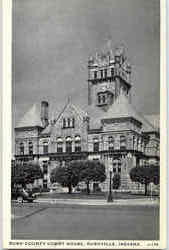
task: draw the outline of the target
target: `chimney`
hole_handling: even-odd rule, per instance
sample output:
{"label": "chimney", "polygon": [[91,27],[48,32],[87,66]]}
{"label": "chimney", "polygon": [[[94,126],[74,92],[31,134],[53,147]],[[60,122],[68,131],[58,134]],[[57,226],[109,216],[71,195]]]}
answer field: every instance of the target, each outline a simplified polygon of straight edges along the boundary
{"label": "chimney", "polygon": [[49,105],[47,101],[42,101],[41,104],[41,120],[44,127],[44,128],[48,126],[49,123],[48,118],[48,107]]}

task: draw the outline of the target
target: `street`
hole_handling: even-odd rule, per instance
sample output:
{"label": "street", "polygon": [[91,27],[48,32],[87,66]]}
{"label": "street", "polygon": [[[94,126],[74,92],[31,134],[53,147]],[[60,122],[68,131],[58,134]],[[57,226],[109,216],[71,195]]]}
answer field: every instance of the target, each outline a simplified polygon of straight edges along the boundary
{"label": "street", "polygon": [[41,240],[39,239],[48,240],[67,239],[71,240],[75,239],[82,240],[154,240],[159,240],[159,206],[137,206],[139,205],[131,206],[127,205],[119,206],[81,206],[73,205],[51,204],[25,203],[23,204],[12,204],[12,239],[32,239]]}

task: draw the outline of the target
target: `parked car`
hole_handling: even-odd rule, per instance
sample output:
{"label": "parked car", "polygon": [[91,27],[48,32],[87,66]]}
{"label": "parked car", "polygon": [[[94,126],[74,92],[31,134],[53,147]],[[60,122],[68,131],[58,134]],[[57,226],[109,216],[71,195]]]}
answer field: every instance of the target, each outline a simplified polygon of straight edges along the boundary
{"label": "parked car", "polygon": [[11,194],[11,198],[12,200],[16,200],[20,203],[25,202],[23,201],[32,202],[36,199],[36,195],[31,192],[26,190],[23,188],[14,188],[16,189],[12,189]]}
{"label": "parked car", "polygon": [[64,193],[67,192],[67,188],[62,187],[59,183],[54,183],[49,186],[50,192]]}

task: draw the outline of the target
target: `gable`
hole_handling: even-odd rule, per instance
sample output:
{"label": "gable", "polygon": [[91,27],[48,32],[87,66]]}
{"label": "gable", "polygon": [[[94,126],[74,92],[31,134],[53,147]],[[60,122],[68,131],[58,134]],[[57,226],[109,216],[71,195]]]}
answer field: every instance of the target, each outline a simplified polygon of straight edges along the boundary
{"label": "gable", "polygon": [[63,109],[57,118],[51,132],[52,136],[68,136],[74,134],[80,134],[87,130],[86,129],[87,125],[86,121],[87,113],[70,103],[68,103]]}

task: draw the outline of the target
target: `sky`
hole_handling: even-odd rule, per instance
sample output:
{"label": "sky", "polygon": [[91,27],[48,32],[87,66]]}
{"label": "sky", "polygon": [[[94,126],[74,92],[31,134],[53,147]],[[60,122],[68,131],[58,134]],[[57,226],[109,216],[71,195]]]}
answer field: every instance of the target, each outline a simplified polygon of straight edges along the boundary
{"label": "sky", "polygon": [[64,106],[70,95],[73,103],[81,107],[87,105],[87,62],[90,55],[94,55],[105,47],[107,42],[111,40],[112,47],[123,44],[125,46],[129,60],[132,66],[132,103],[138,110],[144,114],[159,114],[160,110],[160,15],[160,0],[46,0],[13,0],[12,61],[12,93],[13,115],[13,126],[15,126],[22,117],[25,112],[35,103],[39,103],[43,100],[48,100],[51,109],[56,113]]}

